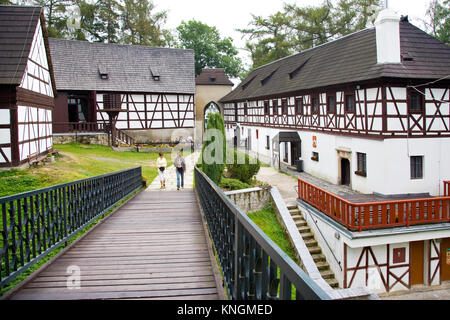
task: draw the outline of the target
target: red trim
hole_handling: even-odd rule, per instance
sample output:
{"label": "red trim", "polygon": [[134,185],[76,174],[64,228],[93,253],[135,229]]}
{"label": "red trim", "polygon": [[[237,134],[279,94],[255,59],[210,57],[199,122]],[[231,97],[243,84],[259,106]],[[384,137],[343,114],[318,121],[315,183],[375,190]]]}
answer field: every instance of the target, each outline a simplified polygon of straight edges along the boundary
{"label": "red trim", "polygon": [[[298,198],[317,208],[321,212],[338,222],[350,230],[359,231],[381,228],[386,228],[402,226],[408,227],[415,224],[421,224],[450,222],[450,197],[440,197],[420,199],[414,199],[365,203],[353,203],[320,188],[302,179],[298,178]],[[425,212],[425,204],[427,209]]]}

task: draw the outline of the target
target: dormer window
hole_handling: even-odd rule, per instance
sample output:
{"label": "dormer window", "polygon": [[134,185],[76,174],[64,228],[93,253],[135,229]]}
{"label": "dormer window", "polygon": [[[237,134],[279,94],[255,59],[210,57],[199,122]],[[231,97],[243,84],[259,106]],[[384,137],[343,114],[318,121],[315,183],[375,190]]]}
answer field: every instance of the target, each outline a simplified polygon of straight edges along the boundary
{"label": "dormer window", "polygon": [[158,69],[156,68],[150,68],[150,72],[152,76],[154,81],[160,81],[160,73]]}
{"label": "dormer window", "polygon": [[209,81],[214,83],[216,81],[216,77],[213,75],[212,74],[209,78]]}
{"label": "dormer window", "polygon": [[108,72],[105,66],[101,65],[99,65],[98,69],[100,77],[103,80],[107,80],[109,78],[108,73]]}

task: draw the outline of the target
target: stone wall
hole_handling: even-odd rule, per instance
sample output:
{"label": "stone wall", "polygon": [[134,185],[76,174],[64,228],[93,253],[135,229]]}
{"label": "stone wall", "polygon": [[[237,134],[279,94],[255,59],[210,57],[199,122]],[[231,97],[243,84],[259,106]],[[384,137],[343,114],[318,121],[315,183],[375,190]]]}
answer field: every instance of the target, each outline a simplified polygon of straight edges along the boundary
{"label": "stone wall", "polygon": [[108,134],[104,133],[79,133],[77,134],[72,133],[68,134],[53,134],[53,144],[61,144],[74,143],[76,142],[84,144],[96,144],[108,146]]}
{"label": "stone wall", "polygon": [[247,214],[251,212],[262,210],[269,202],[271,198],[270,192],[270,188],[261,188],[257,187],[255,188],[243,189],[239,190],[224,192],[243,212]]}

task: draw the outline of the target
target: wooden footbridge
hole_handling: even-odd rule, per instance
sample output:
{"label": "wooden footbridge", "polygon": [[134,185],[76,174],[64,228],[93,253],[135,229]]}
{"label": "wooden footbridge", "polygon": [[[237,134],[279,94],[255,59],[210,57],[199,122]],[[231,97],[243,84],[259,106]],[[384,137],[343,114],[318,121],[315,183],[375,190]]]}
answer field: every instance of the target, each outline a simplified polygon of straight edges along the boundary
{"label": "wooden footbridge", "polygon": [[4,295],[2,299],[52,300],[111,299],[293,299],[330,299],[327,295],[285,254],[231,202],[215,184],[199,170],[195,169],[196,190],[138,192],[142,186],[141,168],[133,169],[0,199],[1,211],[1,282],[4,286],[52,251],[63,245],[83,228],[102,216],[122,199],[136,193],[130,199],[63,250],[29,277]]}

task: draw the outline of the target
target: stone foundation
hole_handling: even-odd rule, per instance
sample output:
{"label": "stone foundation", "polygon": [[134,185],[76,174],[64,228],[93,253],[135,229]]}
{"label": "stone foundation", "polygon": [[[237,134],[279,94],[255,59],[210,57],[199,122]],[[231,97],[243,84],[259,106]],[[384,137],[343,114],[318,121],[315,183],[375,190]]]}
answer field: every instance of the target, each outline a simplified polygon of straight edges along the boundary
{"label": "stone foundation", "polygon": [[104,133],[76,133],[78,134],[70,133],[65,134],[53,134],[53,144],[61,144],[74,143],[91,144],[95,144],[109,146],[108,141],[108,134]]}
{"label": "stone foundation", "polygon": [[150,141],[157,141],[166,142],[178,140],[182,137],[182,138],[187,139],[190,135],[190,137],[194,138],[194,128],[183,128],[179,129],[159,129],[137,130],[121,130],[123,131],[134,139],[136,143],[143,144],[147,143]]}
{"label": "stone foundation", "polygon": [[270,189],[266,188],[261,188],[257,187],[257,188],[244,189],[232,191],[224,192],[243,212],[247,214],[251,212],[262,210],[269,202],[271,200]]}

